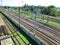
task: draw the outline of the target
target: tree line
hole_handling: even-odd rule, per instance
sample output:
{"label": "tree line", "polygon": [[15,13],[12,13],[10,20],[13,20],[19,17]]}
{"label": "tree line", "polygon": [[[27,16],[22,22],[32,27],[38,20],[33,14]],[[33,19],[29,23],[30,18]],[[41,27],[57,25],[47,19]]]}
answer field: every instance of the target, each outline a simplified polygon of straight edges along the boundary
{"label": "tree line", "polygon": [[[14,9],[18,9],[19,8],[23,10],[24,11],[30,11],[32,13],[35,8],[39,8],[40,9],[40,13],[43,14],[49,15],[52,16],[56,16],[60,15],[60,14],[57,13],[57,9],[54,5],[46,6],[48,7],[44,6],[35,6],[31,5],[31,6],[25,4],[23,7],[14,7]],[[10,8],[12,7],[6,6],[3,7],[6,8]],[[59,12],[60,12],[60,11],[59,10]]]}
{"label": "tree line", "polygon": [[54,5],[46,6],[48,7],[44,6],[35,6],[31,5],[33,6],[25,5],[20,9],[24,9],[22,10],[27,11],[33,12],[33,11],[35,8],[39,8],[42,15],[43,14],[54,16],[57,16],[56,12],[57,14],[57,10],[55,6]]}

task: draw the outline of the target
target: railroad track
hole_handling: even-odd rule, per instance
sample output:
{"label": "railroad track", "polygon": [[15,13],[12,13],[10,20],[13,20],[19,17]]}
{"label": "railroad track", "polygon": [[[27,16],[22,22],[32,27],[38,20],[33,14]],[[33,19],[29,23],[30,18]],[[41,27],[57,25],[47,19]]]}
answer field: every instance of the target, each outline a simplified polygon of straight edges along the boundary
{"label": "railroad track", "polygon": [[[12,32],[13,30],[11,32],[11,28],[12,29],[10,25],[6,22],[8,20],[4,20],[5,23],[9,30],[10,31],[9,34],[11,36],[12,38],[14,41],[14,37],[18,43],[19,44],[20,44],[17,38],[12,36],[11,35],[10,32],[12,33],[14,35]],[[4,19],[6,19],[5,17]]]}
{"label": "railroad track", "polygon": [[[51,28],[44,25],[37,22],[37,24],[38,28],[42,28],[42,29],[50,32],[59,36],[60,36],[59,33],[60,35],[60,30],[55,30]],[[24,20],[31,23],[32,24],[34,24],[34,21],[29,19],[21,18]]]}
{"label": "railroad track", "polygon": [[[55,30],[58,30],[56,31],[60,32],[60,29],[56,28],[55,27],[44,24],[38,21],[37,20],[38,24],[36,25],[42,25],[42,28],[44,26],[48,28]],[[19,15],[18,15],[14,13],[10,12],[6,12],[10,14],[9,15],[14,16],[15,18],[19,18]],[[26,20],[26,19],[30,19],[28,21],[30,20],[32,23],[33,20],[26,17],[21,17]],[[33,21],[33,23],[34,23],[34,22]],[[46,25],[47,26],[45,26],[45,25]],[[12,13],[12,15],[11,14]]]}
{"label": "railroad track", "polygon": [[[19,35],[20,35],[17,30],[16,27],[14,27],[4,16],[5,20],[4,20],[7,27],[9,28],[9,30],[13,35],[11,36],[13,41],[14,41],[15,45],[28,45],[29,44],[29,42],[27,43],[27,42],[25,42]],[[21,40],[23,43],[20,43]],[[18,39],[19,36],[19,39]],[[16,42],[15,42],[16,39]],[[18,42],[16,43],[16,42]],[[17,36],[18,36],[18,37]],[[18,44],[17,44],[18,43]]]}
{"label": "railroad track", "polygon": [[[40,28],[42,28],[42,29],[50,32],[57,35],[58,36],[60,36],[60,30],[55,30],[44,25],[37,22],[37,26]],[[34,21],[32,20],[21,17],[22,19],[26,21],[32,23],[30,24],[34,24]],[[19,17],[15,16],[13,16],[17,19],[15,20],[19,20]]]}
{"label": "railroad track", "polygon": [[[53,22],[60,23],[60,20],[55,18],[50,17],[49,20]],[[41,16],[37,17],[40,18],[41,18]],[[13,11],[12,14],[14,14]],[[47,16],[44,17],[47,18]],[[17,15],[16,12],[15,14]],[[8,13],[9,13],[9,12],[8,11]]]}
{"label": "railroad track", "polygon": [[[58,43],[58,40],[55,40],[55,38],[53,38],[47,34],[41,31],[39,30],[41,29],[36,29],[36,34],[41,37],[42,34],[44,38],[45,36],[44,40],[45,38],[45,40],[48,39],[50,44],[52,42],[54,42],[53,44],[57,43],[56,44]],[[34,27],[30,25],[30,26],[29,28],[29,24],[25,23],[26,22],[21,21],[22,26],[23,25],[30,30],[32,30],[33,32],[34,28]],[[55,42],[55,41],[56,41],[57,42]],[[60,45],[60,42],[59,43]],[[51,41],[51,42],[50,42],[50,41]]]}
{"label": "railroad track", "polygon": [[[52,34],[52,32],[58,35],[59,36],[60,36],[59,33],[60,35],[60,30],[56,30],[47,26],[44,25],[39,23],[40,22],[37,22],[37,26],[40,28],[45,29],[43,30],[49,29],[46,31],[50,31]],[[29,19],[25,17],[26,18],[22,17],[21,18],[31,23],[32,24],[34,24],[34,21]],[[15,18],[19,18],[17,16]],[[18,20],[19,19],[17,19],[17,20]]]}
{"label": "railroad track", "polygon": [[[50,36],[51,36],[43,32],[41,30],[37,28],[36,33],[38,36],[42,37],[45,40],[53,45],[59,45],[60,44],[60,40]],[[34,23],[30,19],[21,18],[21,20],[20,21],[22,25],[24,25],[25,27],[28,28],[29,30],[33,31],[33,28],[35,27],[23,21],[22,21],[22,19],[28,22],[30,22],[32,24]],[[59,35],[60,33],[58,33],[60,31],[52,30],[51,29],[46,31],[48,31],[56,35],[58,35],[60,39],[60,35]],[[13,16],[15,20],[16,19],[18,21],[19,18],[15,16]],[[38,27],[41,28],[45,26],[39,27],[39,26],[42,26],[38,24]],[[47,29],[49,29],[49,27]],[[46,28],[46,27],[45,27]],[[44,31],[44,30],[43,30]],[[51,30],[51,31],[50,31]],[[48,40],[47,40],[48,39]]]}
{"label": "railroad track", "polygon": [[[45,34],[43,32],[41,33],[42,32],[37,29],[36,34],[41,37],[42,36],[43,37],[44,36],[44,40],[46,40],[48,42],[52,44],[55,44],[56,45],[57,43],[56,42],[58,42],[55,39],[51,39],[51,37],[46,34]],[[32,27],[32,26],[24,22],[24,21],[20,20],[21,24],[30,30],[33,31],[34,29],[33,29],[34,27]],[[48,41],[46,39],[48,39]],[[51,40],[53,40],[51,41]],[[43,34],[44,34],[44,35]],[[55,41],[56,41],[56,42]],[[56,44],[55,44],[56,43]]]}

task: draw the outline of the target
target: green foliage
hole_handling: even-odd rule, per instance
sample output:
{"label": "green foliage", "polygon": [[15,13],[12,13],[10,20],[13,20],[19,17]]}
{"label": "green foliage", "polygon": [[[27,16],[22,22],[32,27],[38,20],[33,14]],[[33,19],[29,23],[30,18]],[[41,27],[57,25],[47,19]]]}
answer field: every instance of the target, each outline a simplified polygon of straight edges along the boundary
{"label": "green foliage", "polygon": [[56,16],[56,8],[50,8],[50,15],[52,16]]}
{"label": "green foliage", "polygon": [[[21,10],[24,11],[33,13],[33,11],[35,8],[39,8],[40,9],[40,13],[43,14],[49,15],[52,16],[58,16],[60,14],[56,12],[58,11],[57,10],[55,6],[54,5],[46,6],[48,7],[44,6],[34,6],[32,5],[30,6],[26,4],[22,7],[20,7]],[[12,9],[16,10],[16,8],[18,12],[19,8],[19,7],[15,7]],[[7,6],[3,7],[6,8],[7,8]]]}
{"label": "green foliage", "polygon": [[47,7],[48,9],[48,14],[52,16],[56,16],[56,12],[57,10],[55,6],[52,5]]}
{"label": "green foliage", "polygon": [[35,8],[39,8],[40,9],[42,14],[51,15],[52,16],[56,16],[56,7],[52,5],[47,7],[43,6],[32,6],[34,5],[30,6],[29,6],[25,4],[23,8],[24,11],[28,11],[33,12],[33,11]]}
{"label": "green foliage", "polygon": [[54,5],[50,5],[50,6],[47,7],[49,8],[55,8],[55,6]]}
{"label": "green foliage", "polygon": [[4,6],[5,9],[9,8],[9,6]]}

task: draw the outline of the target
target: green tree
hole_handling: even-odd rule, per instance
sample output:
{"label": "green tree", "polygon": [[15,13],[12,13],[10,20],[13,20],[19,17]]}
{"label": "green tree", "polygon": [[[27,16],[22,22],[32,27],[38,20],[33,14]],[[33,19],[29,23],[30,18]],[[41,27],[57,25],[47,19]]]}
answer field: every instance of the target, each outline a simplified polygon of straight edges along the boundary
{"label": "green tree", "polygon": [[50,8],[50,15],[52,16],[56,16],[56,8]]}
{"label": "green tree", "polygon": [[47,20],[47,24],[49,20],[49,15],[52,16],[56,16],[56,7],[52,5],[47,7],[47,13],[48,15]]}
{"label": "green tree", "polygon": [[5,9],[9,8],[7,7],[9,6],[4,6]]}
{"label": "green tree", "polygon": [[55,15],[56,13],[56,7],[52,5],[50,6],[48,6],[48,14],[52,16],[57,16]]}

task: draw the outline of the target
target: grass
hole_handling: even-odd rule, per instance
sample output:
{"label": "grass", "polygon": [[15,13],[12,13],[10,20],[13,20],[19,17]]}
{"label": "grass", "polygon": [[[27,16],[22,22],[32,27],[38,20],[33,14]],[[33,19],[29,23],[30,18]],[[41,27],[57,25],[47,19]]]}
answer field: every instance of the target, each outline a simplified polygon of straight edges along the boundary
{"label": "grass", "polygon": [[27,45],[29,42],[27,39],[28,38],[25,38],[20,32],[19,35],[24,41],[24,43],[25,41]]}
{"label": "grass", "polygon": [[[47,24],[54,26],[58,28],[60,28],[60,24],[55,22],[49,21]],[[37,18],[37,20],[42,22],[45,23],[47,22],[47,20],[43,20],[39,18]]]}
{"label": "grass", "polygon": [[58,28],[60,28],[60,24],[59,24],[55,22],[50,21],[46,24],[52,25],[53,27],[53,25]]}

